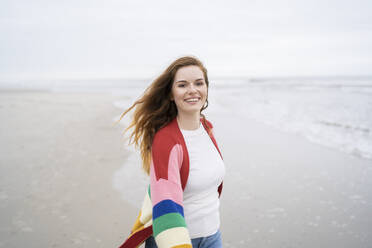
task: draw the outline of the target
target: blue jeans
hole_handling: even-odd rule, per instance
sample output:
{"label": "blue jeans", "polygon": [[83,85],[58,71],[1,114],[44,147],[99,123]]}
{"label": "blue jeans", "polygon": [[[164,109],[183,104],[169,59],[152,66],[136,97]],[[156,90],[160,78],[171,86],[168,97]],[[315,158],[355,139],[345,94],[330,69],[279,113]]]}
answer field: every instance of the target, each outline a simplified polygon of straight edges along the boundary
{"label": "blue jeans", "polygon": [[[221,235],[220,231],[217,231],[216,233],[210,236],[198,238],[191,239],[192,244],[193,248],[222,248],[222,244]],[[156,244],[153,236],[151,236],[151,237],[147,239],[145,244],[145,248],[157,248],[157,246]]]}

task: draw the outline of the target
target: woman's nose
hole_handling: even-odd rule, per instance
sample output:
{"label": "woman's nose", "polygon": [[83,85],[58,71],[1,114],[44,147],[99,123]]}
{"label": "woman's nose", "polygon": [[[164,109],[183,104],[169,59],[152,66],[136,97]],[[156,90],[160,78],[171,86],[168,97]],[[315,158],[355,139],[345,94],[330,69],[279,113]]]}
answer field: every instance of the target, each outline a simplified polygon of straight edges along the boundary
{"label": "woman's nose", "polygon": [[195,85],[191,84],[190,83],[189,91],[192,92],[196,92],[196,88]]}

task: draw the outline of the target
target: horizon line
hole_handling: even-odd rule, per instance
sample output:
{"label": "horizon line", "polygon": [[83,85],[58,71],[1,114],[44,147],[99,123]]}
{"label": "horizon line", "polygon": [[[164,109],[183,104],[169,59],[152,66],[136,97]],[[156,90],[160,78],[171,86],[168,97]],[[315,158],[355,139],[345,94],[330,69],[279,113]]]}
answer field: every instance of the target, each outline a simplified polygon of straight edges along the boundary
{"label": "horizon line", "polygon": [[[295,75],[261,76],[229,76],[225,75],[215,76],[208,75],[209,79],[218,80],[226,79],[241,80],[251,80],[256,81],[263,80],[286,79],[327,79],[350,78],[372,78],[372,74],[370,75],[364,75],[360,74],[352,75]],[[123,80],[127,81],[132,80],[152,80],[155,78],[149,77],[127,77],[124,76],[120,77],[53,77],[43,77],[45,78],[40,77],[10,78],[0,78],[0,82],[9,81],[70,81],[81,80],[86,81],[93,80],[91,81],[112,80]]]}

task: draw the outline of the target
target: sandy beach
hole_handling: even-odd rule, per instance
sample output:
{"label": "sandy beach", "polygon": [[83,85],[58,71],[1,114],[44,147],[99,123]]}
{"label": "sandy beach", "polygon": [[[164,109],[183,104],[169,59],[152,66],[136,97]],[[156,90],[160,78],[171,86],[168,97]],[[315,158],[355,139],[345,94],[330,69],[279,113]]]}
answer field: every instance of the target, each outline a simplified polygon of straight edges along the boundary
{"label": "sandy beach", "polygon": [[121,112],[112,105],[114,97],[108,94],[57,93],[39,92],[0,92],[0,112],[1,116],[0,133],[1,138],[0,175],[0,206],[1,210],[0,239],[0,247],[117,247],[127,235],[137,211],[124,201],[119,193],[112,188],[112,176],[125,160],[126,155],[121,138],[121,127],[112,127],[113,117]]}
{"label": "sandy beach", "polygon": [[[141,199],[144,192],[128,179],[140,176],[140,169],[133,176],[128,159],[131,153],[120,135],[124,126],[113,126],[113,120],[123,111],[112,104],[121,97],[103,93],[64,93],[4,91],[0,93],[0,112],[1,116],[0,133],[1,150],[0,163],[0,206],[1,210],[0,247],[116,247],[124,241],[138,212],[129,192],[139,192]],[[360,158],[312,143],[301,137],[279,131],[249,119],[242,119],[225,109],[217,109],[212,103],[206,115],[213,122],[227,170],[221,202],[221,226],[224,247],[339,247],[369,247],[372,241],[370,230],[372,223],[372,161]],[[113,188],[113,176],[123,170],[121,189]]]}

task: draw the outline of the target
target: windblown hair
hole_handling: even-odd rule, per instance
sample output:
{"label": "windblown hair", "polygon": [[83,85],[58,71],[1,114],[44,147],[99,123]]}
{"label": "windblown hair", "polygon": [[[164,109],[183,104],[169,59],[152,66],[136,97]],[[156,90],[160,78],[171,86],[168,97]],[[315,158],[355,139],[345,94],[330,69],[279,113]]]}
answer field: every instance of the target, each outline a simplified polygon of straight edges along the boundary
{"label": "windblown hair", "polygon": [[[202,70],[207,87],[209,87],[209,83],[207,74],[207,70],[204,66],[201,61],[194,57],[188,56],[179,58],[169,65],[163,73],[151,83],[151,85],[147,88],[139,99],[121,115],[119,121],[130,111],[135,108],[133,118],[129,126],[125,129],[124,133],[133,127],[134,129],[130,136],[129,144],[133,144],[138,148],[139,146],[142,160],[142,166],[145,172],[149,175],[151,159],[151,148],[154,136],[157,131],[172,121],[177,115],[177,108],[175,102],[171,100],[171,92],[174,79],[176,73],[181,67],[193,65],[197,66]],[[206,121],[205,117],[201,112],[208,107],[208,98],[205,104],[200,111],[204,123]]]}

